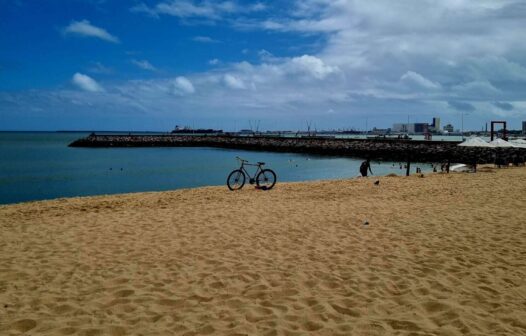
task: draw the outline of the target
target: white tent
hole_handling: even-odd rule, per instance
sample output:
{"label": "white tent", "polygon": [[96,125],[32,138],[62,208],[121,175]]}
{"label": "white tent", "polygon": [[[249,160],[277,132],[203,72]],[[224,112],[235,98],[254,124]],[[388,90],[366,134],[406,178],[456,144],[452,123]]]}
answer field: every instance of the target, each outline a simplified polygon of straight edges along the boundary
{"label": "white tent", "polygon": [[515,147],[526,148],[526,140],[522,139],[514,139],[516,140],[511,140],[510,143],[512,143]]}
{"label": "white tent", "polygon": [[496,147],[496,146],[492,144],[485,141],[479,137],[473,137],[459,144],[458,146],[473,147],[486,147],[491,148]]}
{"label": "white tent", "polygon": [[505,147],[515,147],[515,145],[502,139],[498,138],[490,142],[494,147],[504,148]]}

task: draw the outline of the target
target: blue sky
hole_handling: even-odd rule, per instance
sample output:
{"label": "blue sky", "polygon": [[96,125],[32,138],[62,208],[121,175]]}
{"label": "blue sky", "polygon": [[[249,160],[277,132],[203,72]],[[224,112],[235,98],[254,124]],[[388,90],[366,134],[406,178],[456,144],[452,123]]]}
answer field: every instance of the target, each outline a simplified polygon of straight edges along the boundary
{"label": "blue sky", "polygon": [[459,128],[463,115],[465,128],[481,129],[488,120],[509,120],[511,128],[519,128],[521,120],[526,120],[526,46],[523,42],[526,31],[526,2],[522,0],[446,0],[438,2],[429,0],[371,1],[348,0],[260,1],[208,1],[186,0],[125,1],[84,0],[59,1],[0,1],[0,130],[102,129],[113,130],[169,130],[177,124],[231,130],[249,127],[251,121],[259,120],[262,129],[305,129],[308,122],[319,129],[364,129],[366,121],[369,126],[388,127],[398,121],[428,122],[435,115]]}

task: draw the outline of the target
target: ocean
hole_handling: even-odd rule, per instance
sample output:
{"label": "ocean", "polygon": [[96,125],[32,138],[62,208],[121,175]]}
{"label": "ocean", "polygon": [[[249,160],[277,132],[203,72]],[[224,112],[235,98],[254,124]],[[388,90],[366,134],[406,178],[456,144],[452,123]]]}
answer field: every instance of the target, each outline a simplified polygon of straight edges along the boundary
{"label": "ocean", "polygon": [[[285,182],[358,177],[360,164],[363,160],[358,159],[286,153],[260,152],[212,148],[71,148],[67,145],[77,139],[88,135],[88,133],[32,132],[0,132],[0,204],[5,204],[68,197],[150,191],[161,191],[213,185],[223,185],[227,193],[226,179],[230,171],[238,167],[236,156],[255,162],[260,161],[266,162],[266,167],[276,171],[278,183]],[[373,175],[405,174],[405,169],[400,169],[399,163],[389,162],[372,162]],[[412,173],[419,166],[424,172],[432,169],[429,164],[412,165]],[[245,188],[254,187],[247,184]]]}

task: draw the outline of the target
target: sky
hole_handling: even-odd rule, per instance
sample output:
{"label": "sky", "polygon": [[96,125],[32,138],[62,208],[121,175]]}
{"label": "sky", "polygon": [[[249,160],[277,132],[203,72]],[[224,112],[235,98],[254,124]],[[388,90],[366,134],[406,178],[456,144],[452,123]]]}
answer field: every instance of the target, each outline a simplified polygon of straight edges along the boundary
{"label": "sky", "polygon": [[443,125],[450,122],[459,130],[463,120],[464,129],[481,130],[489,120],[506,120],[510,129],[519,129],[526,116],[526,0],[292,0],[264,1],[156,0],[150,1],[60,0],[0,0],[0,130],[131,130],[168,131],[178,125],[231,131],[259,126],[260,130],[305,130],[309,124],[314,129],[345,129],[386,128],[401,122],[431,122],[431,117],[440,117]]}

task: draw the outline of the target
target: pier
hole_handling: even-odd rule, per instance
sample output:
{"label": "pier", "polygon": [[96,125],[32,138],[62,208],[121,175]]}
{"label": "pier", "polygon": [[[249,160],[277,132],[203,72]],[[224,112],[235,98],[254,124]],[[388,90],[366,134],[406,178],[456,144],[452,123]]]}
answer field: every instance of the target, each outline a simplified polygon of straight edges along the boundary
{"label": "pier", "polygon": [[93,134],[89,136],[75,141],[68,146],[73,147],[107,148],[112,147],[210,147],[262,151],[300,153],[321,155],[342,156],[380,160],[406,162],[436,162],[493,163],[497,155],[508,162],[513,162],[517,157],[523,161],[526,156],[526,149],[520,148],[496,148],[458,147],[459,142],[451,141],[419,141],[400,139],[385,139],[381,138],[369,139],[347,139],[323,137],[295,137],[261,136],[211,135],[100,135]]}

